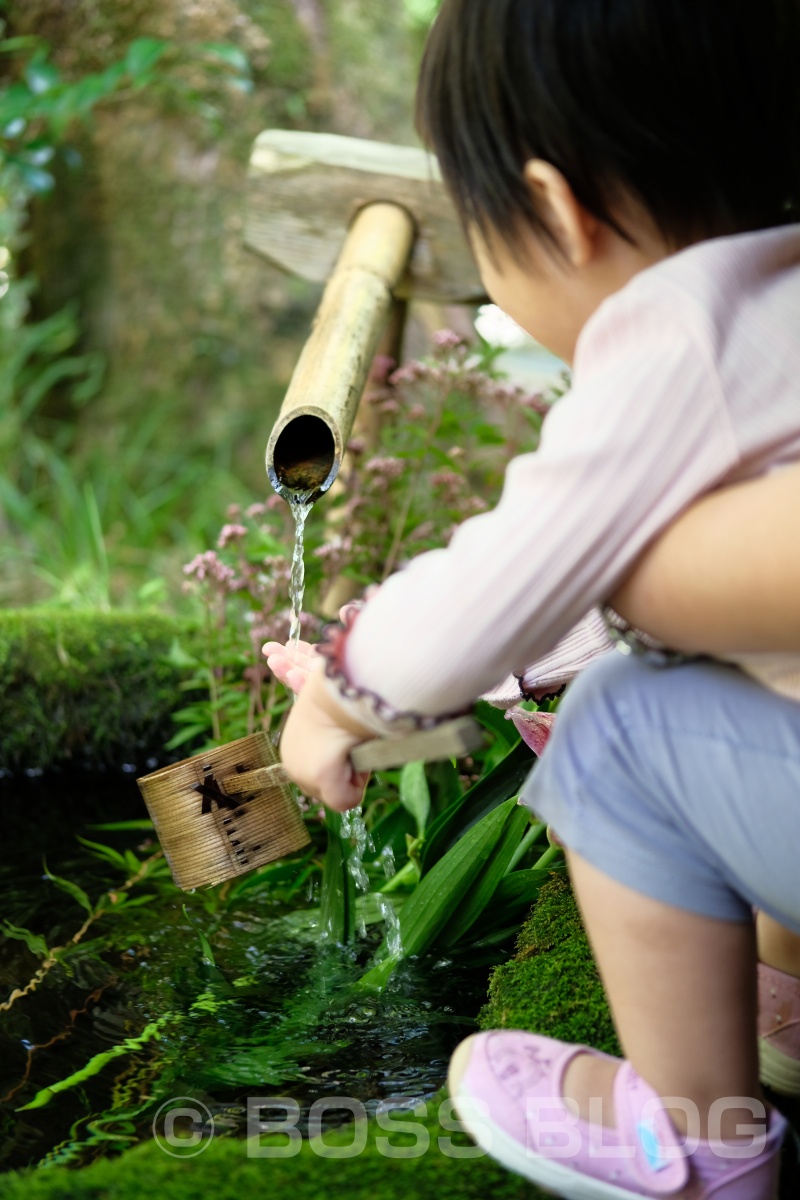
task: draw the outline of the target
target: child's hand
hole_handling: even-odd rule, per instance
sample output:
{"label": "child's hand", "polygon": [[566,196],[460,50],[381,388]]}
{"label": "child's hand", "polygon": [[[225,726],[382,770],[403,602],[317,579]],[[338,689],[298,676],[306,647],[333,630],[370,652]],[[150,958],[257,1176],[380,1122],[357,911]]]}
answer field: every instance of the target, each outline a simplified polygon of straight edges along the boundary
{"label": "child's hand", "polygon": [[321,658],[315,655],[316,661],[304,677],[302,690],[290,712],[280,742],[280,756],[288,774],[306,795],[322,800],[327,806],[337,811],[344,811],[360,804],[369,777],[368,773],[355,773],[350,762],[350,753],[354,747],[375,735],[349,717],[330,695],[325,685]]}
{"label": "child's hand", "polygon": [[[271,641],[263,644],[262,651],[267,658],[269,668],[279,681],[289,688],[297,695],[301,693],[309,674],[320,660],[315,645],[300,640],[294,648],[288,642],[284,645],[278,642]],[[357,604],[348,604],[339,609],[339,619],[345,624],[349,612],[361,606]]]}
{"label": "child's hand", "polygon": [[298,695],[302,692],[309,675],[320,659],[315,646],[300,640],[294,648],[288,643],[284,645],[278,642],[271,641],[264,644],[262,651],[267,658],[269,668],[279,681]]}

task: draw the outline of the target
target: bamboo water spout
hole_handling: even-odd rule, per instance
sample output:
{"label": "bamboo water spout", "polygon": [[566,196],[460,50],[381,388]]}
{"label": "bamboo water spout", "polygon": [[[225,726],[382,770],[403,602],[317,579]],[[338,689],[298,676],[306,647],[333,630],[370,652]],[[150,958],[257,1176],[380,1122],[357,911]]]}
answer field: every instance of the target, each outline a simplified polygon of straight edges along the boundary
{"label": "bamboo water spout", "polygon": [[389,203],[372,203],[361,210],[354,220],[333,274],[327,286],[310,335],[299,360],[267,448],[266,465],[270,482],[277,491],[308,492],[313,500],[329,488],[338,474],[375,351],[386,323],[397,287],[407,269],[415,238],[415,222],[402,206]]}
{"label": "bamboo water spout", "polygon": [[275,490],[310,492],[313,500],[329,488],[337,474],[374,353],[393,302],[416,298],[446,304],[481,301],[485,295],[458,219],[442,183],[436,161],[423,150],[332,135],[268,129],[257,138],[251,157],[245,237],[247,245],[293,275],[328,284],[308,342],[302,353],[267,448],[267,472]]}

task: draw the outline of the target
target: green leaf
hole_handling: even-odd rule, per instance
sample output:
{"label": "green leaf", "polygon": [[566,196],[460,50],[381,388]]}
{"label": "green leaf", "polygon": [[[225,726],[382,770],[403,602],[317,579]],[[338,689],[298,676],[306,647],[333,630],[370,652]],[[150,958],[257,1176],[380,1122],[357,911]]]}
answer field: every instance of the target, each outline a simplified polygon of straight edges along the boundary
{"label": "green leaf", "polygon": [[8,38],[0,41],[0,52],[7,53],[13,53],[19,50],[43,49],[47,50],[47,44],[43,43],[42,39],[35,35],[27,35]]}
{"label": "green leaf", "polygon": [[401,956],[396,955],[387,957],[375,965],[358,980],[356,986],[360,989],[382,991],[394,970],[401,960]]}
{"label": "green leaf", "polygon": [[59,888],[67,893],[74,899],[90,914],[94,912],[94,907],[85,891],[76,884],[66,879],[57,876],[51,873],[47,868],[45,863],[44,869],[46,878],[53,882]]}
{"label": "green leaf", "polygon": [[[404,956],[419,954],[430,948],[474,889],[481,870],[501,843],[508,823],[519,811],[514,798],[493,809],[454,845],[450,852],[442,857],[422,879],[404,905],[400,917],[401,938]],[[480,911],[491,895],[484,897],[482,887]],[[523,822],[527,825],[527,819],[523,813]]]}
{"label": "green leaf", "polygon": [[499,804],[518,794],[536,760],[526,745],[520,741],[496,767],[463,796],[452,803],[428,828],[420,856],[423,876],[427,874],[448,850],[478,821]]}
{"label": "green leaf", "polygon": [[227,892],[227,902],[229,903],[251,892],[261,889],[286,888],[290,895],[299,890],[316,869],[312,862],[314,849],[300,857],[292,858],[259,868],[233,881]]}
{"label": "green leaf", "polygon": [[205,934],[189,913],[185,902],[182,906],[182,910],[186,918],[195,930],[199,940],[203,957],[211,966],[216,967],[214,955],[210,944]]}
{"label": "green leaf", "polygon": [[[169,751],[177,748],[196,737],[205,734],[209,731],[209,723],[191,725],[183,729],[174,735],[165,745],[165,749]],[[177,713],[173,715],[177,718]]]}
{"label": "green leaf", "polygon": [[167,49],[168,43],[161,39],[144,37],[137,39],[130,44],[124,60],[124,68],[135,81],[142,76],[151,71]]}
{"label": "green leaf", "polygon": [[406,763],[401,772],[399,790],[401,804],[413,817],[416,823],[418,836],[423,838],[431,806],[430,794],[425,772],[425,764],[421,761]]}
{"label": "green leaf", "polygon": [[153,822],[148,819],[138,819],[134,820],[89,824],[88,828],[100,831],[153,831],[154,827]]}
{"label": "green leaf", "polygon": [[248,57],[241,49],[229,43],[208,42],[199,44],[196,49],[203,55],[215,59],[243,75],[248,75],[251,69]]}
{"label": "green leaf", "polygon": [[58,117],[63,127],[74,117],[79,114],[84,115],[88,114],[96,104],[112,94],[117,88],[125,72],[123,64],[115,64],[113,69],[109,68],[103,72],[86,76],[80,80],[60,98]]}
{"label": "green leaf", "polygon": [[44,938],[24,928],[16,926],[7,920],[3,920],[0,924],[0,928],[6,937],[24,941],[28,949],[33,953],[43,958],[48,956],[49,950]]}
{"label": "green leaf", "polygon": [[444,760],[426,765],[426,774],[431,792],[431,798],[432,812],[438,815],[445,811],[449,805],[463,796],[464,788],[456,764],[451,760]]}
{"label": "green leaf", "polygon": [[94,856],[126,871],[127,867],[126,861],[122,854],[112,848],[99,843],[96,843],[78,835],[77,840],[92,851]]}
{"label": "green leaf", "polygon": [[54,65],[38,55],[27,66],[24,73],[25,80],[31,92],[35,95],[42,95],[56,87],[61,81],[59,72]]}
{"label": "green leaf", "polygon": [[163,661],[168,664],[180,669],[195,667],[199,665],[199,659],[185,650],[178,637],[174,637],[171,643],[169,652],[164,657]]}
{"label": "green leaf", "polygon": [[224,1058],[210,1064],[205,1069],[204,1076],[215,1083],[228,1087],[279,1087],[289,1081],[305,1080],[302,1069],[295,1059],[300,1047],[294,1044],[278,1045],[258,1045],[246,1043],[240,1046],[234,1045],[228,1048]]}
{"label": "green leaf", "polygon": [[507,804],[513,806],[501,838],[480,874],[474,879],[462,904],[458,908],[452,921],[447,924],[438,940],[443,946],[450,947],[462,939],[488,906],[493,903],[493,898],[508,868],[514,853],[529,823],[527,811],[519,807],[514,800]]}
{"label": "green leaf", "polygon": [[496,733],[509,748],[513,748],[520,740],[520,736],[512,722],[506,719],[504,711],[496,708],[484,701],[478,701],[475,706],[474,715],[478,722],[491,732]]}
{"label": "green leaf", "polygon": [[413,835],[414,823],[411,814],[398,802],[388,809],[370,828],[370,832],[376,851],[376,856],[380,856],[388,846],[397,862],[406,858],[406,835]]}
{"label": "green leaf", "polygon": [[355,884],[347,865],[348,852],[341,835],[341,814],[326,809],[326,825],[328,832],[328,843],[324,864],[320,898],[320,909],[322,930],[332,942],[343,945],[352,943],[355,931]]}

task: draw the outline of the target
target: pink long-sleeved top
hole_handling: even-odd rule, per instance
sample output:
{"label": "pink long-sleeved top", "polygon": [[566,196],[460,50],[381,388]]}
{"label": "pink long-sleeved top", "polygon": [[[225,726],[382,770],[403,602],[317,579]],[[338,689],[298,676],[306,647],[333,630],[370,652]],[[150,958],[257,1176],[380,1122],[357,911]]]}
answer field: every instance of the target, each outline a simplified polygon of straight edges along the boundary
{"label": "pink long-sleeved top", "polygon": [[[342,660],[348,683],[385,701],[379,718],[369,696],[349,700],[354,712],[378,732],[400,731],[392,712],[437,716],[458,711],[511,675],[522,675],[534,686],[543,684],[542,655],[557,674],[567,637],[569,655],[590,658],[605,646],[591,611],[609,597],[645,546],[697,497],[721,485],[756,476],[800,457],[800,225],[701,242],[637,274],[625,287],[604,301],[580,333],[574,365],[573,387],[547,416],[539,449],[509,462],[501,499],[493,510],[466,521],[446,549],[425,553],[388,580],[362,610],[345,641]],[[734,660],[768,686],[800,699],[800,655],[736,655]]]}

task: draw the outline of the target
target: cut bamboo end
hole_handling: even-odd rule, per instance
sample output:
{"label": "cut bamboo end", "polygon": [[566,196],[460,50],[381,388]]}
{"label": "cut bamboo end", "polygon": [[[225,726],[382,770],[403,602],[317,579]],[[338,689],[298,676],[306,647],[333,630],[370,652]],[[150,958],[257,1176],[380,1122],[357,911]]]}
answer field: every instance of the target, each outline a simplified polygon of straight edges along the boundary
{"label": "cut bamboo end", "polygon": [[315,499],[330,487],[339,471],[372,360],[393,305],[393,292],[407,268],[416,232],[412,217],[399,205],[376,203],[363,208],[356,216],[334,272],[326,288],[310,336],[303,349],[266,450],[266,471],[275,490],[310,491]]}

